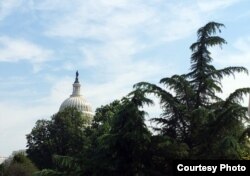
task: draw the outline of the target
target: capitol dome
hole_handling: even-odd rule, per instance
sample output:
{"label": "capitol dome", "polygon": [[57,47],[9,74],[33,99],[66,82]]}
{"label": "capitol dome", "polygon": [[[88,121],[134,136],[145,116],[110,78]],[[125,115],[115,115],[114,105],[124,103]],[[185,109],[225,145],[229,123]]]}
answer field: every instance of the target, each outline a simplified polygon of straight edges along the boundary
{"label": "capitol dome", "polygon": [[92,110],[91,106],[80,93],[80,90],[81,86],[78,80],[78,77],[79,75],[77,70],[75,81],[73,85],[73,91],[72,95],[63,102],[60,107],[59,111],[63,111],[65,108],[70,107],[74,107],[85,115],[89,117],[93,117],[94,114]]}

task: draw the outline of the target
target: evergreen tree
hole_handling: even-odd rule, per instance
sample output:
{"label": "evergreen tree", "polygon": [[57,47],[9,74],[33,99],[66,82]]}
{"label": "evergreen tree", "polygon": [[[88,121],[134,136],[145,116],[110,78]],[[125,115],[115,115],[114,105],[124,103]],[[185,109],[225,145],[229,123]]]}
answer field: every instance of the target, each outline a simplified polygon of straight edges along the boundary
{"label": "evergreen tree", "polygon": [[89,159],[88,166],[88,173],[91,175],[109,175],[110,166],[108,161],[107,158],[108,158],[112,155],[112,151],[109,150],[106,141],[104,140],[111,130],[113,122],[115,117],[122,107],[122,105],[121,101],[117,100],[116,100],[112,102],[111,103],[96,109],[95,115],[93,119],[91,127],[87,129],[89,138],[90,138],[91,144],[90,150],[88,152],[90,160]]}
{"label": "evergreen tree", "polygon": [[148,172],[148,168],[150,160],[150,156],[147,155],[148,147],[149,147],[151,134],[147,128],[145,124],[145,117],[146,113],[139,109],[145,104],[152,104],[151,100],[146,98],[142,92],[137,90],[129,94],[129,96],[122,99],[122,106],[120,110],[116,115],[112,124],[110,133],[104,139],[108,148],[112,153],[109,160],[110,164],[110,175],[144,175]]}
{"label": "evergreen tree", "polygon": [[[237,146],[240,146],[239,139],[245,129],[243,123],[248,120],[246,113],[246,109],[239,104],[242,96],[250,92],[249,88],[238,89],[225,100],[223,100],[216,95],[222,91],[221,81],[224,76],[233,75],[238,72],[243,72],[248,73],[247,69],[243,67],[229,67],[221,69],[217,69],[211,64],[212,60],[209,48],[217,45],[221,46],[227,42],[223,39],[215,34],[222,31],[219,29],[225,25],[214,22],[210,22],[199,29],[197,33],[198,38],[196,42],[190,46],[192,51],[191,62],[191,72],[181,75],[175,75],[160,80],[160,83],[166,86],[167,90],[153,84],[142,82],[135,85],[135,88],[157,95],[160,99],[163,110],[162,116],[154,120],[162,125],[160,131],[163,136],[167,136],[180,143],[185,142],[190,149],[189,158],[196,158],[205,157],[219,158],[223,155],[229,158],[236,158],[228,154],[223,153],[221,146],[227,145],[232,153],[237,153],[238,159],[240,153]],[[229,147],[228,143],[235,143]],[[172,95],[170,91],[174,92]]]}

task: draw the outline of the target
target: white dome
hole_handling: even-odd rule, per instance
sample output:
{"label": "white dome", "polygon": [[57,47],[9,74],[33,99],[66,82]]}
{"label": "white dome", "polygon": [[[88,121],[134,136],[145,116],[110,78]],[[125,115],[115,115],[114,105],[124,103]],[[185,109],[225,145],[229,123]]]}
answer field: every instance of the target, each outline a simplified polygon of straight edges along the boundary
{"label": "white dome", "polygon": [[93,117],[94,113],[93,114],[91,106],[80,93],[80,88],[81,86],[78,80],[78,73],[77,71],[75,81],[73,85],[73,91],[72,95],[63,102],[60,107],[59,111],[63,111],[65,108],[70,107],[74,107],[76,108],[85,115],[90,116],[88,117]]}
{"label": "white dome", "polygon": [[77,96],[79,97],[71,97],[65,100],[61,105],[59,111],[61,111],[68,107],[73,107],[77,108],[77,109],[85,114],[93,115],[92,109],[90,104],[86,102],[86,100],[81,96]]}

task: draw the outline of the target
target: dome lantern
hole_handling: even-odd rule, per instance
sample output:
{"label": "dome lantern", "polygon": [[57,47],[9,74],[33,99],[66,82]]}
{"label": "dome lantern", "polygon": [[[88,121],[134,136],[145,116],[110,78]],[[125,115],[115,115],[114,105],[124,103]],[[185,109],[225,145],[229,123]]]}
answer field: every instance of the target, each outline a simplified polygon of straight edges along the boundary
{"label": "dome lantern", "polygon": [[73,88],[73,92],[71,96],[72,97],[77,96],[81,96],[80,93],[80,88],[81,86],[78,79],[79,74],[77,70],[76,74],[75,83],[74,81]]}

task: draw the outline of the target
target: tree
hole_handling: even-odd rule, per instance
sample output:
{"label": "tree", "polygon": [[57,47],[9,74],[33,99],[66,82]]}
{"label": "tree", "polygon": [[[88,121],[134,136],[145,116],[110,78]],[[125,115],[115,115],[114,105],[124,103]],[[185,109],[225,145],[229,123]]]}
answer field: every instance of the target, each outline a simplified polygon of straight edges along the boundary
{"label": "tree", "polygon": [[120,109],[122,105],[120,101],[116,100],[109,104],[96,109],[96,112],[92,122],[91,126],[87,126],[84,131],[85,135],[87,136],[90,143],[88,148],[82,148],[77,156],[71,156],[53,155],[53,164],[57,166],[53,169],[44,169],[40,172],[35,173],[37,176],[56,175],[66,176],[73,175],[71,176],[84,175],[104,175],[107,171],[107,157],[109,153],[106,149],[102,142],[101,142],[103,138],[110,132],[114,117]]}
{"label": "tree", "polygon": [[81,169],[85,167],[80,164],[82,164],[80,160],[76,158],[81,158],[79,157],[74,157],[64,156],[54,155],[53,158],[53,160],[55,164],[57,167],[57,169],[44,169],[40,171],[34,173],[34,176],[79,176],[86,175],[82,172],[85,172]]}
{"label": "tree", "polygon": [[91,147],[88,148],[90,149],[88,152],[90,160],[87,162],[89,167],[86,169],[89,171],[87,171],[89,175],[108,175],[109,173],[109,162],[107,162],[107,158],[109,158],[112,153],[107,147],[108,147],[105,142],[106,136],[109,135],[110,131],[111,131],[113,122],[115,117],[122,107],[123,105],[121,101],[120,100],[116,100],[112,102],[111,103],[96,109],[95,115],[93,119],[91,127],[87,129],[89,138],[90,138],[91,143]]}
{"label": "tree", "polygon": [[[233,75],[237,72],[243,72],[248,73],[247,69],[243,67],[228,67],[221,69],[217,69],[211,64],[212,60],[209,48],[217,45],[221,46],[227,42],[224,39],[215,35],[225,25],[214,22],[209,22],[198,30],[197,35],[198,37],[197,42],[193,43],[190,48],[192,52],[191,61],[191,68],[189,73],[181,75],[175,75],[159,80],[167,89],[166,90],[156,85],[145,82],[138,83],[134,87],[148,93],[152,93],[159,97],[163,110],[161,117],[153,119],[163,126],[159,130],[161,135],[169,137],[179,143],[183,142],[187,144],[189,149],[189,158],[200,158],[204,157],[209,158],[223,158],[226,156],[233,159],[240,157],[240,144],[239,139],[245,128],[242,122],[249,121],[246,115],[246,108],[239,104],[242,96],[250,92],[250,88],[245,88],[239,89],[234,92],[224,101],[216,95],[222,91],[221,80],[226,76]],[[226,146],[230,148],[227,151],[231,153],[223,154],[223,150],[221,146]],[[174,91],[173,95],[169,90]]]}
{"label": "tree", "polygon": [[13,154],[15,155],[9,157],[2,165],[2,174],[5,176],[31,176],[37,169],[34,164],[33,164],[29,158],[27,158],[25,154],[21,152],[17,153]]}
{"label": "tree", "polygon": [[[212,60],[209,50],[211,46],[221,45],[227,43],[224,39],[215,35],[224,25],[219,23],[211,22],[199,29],[197,33],[198,37],[197,42],[191,45],[192,54],[191,59],[191,68],[189,73],[180,75],[175,75],[161,79],[159,83],[164,85],[162,87],[146,82],[142,82],[135,85],[136,89],[120,101],[115,101],[107,105],[97,109],[96,114],[90,126],[86,126],[79,116],[77,112],[70,110],[57,115],[40,127],[35,128],[30,135],[30,149],[41,149],[37,146],[45,145],[54,156],[49,158],[53,160],[54,168],[50,169],[45,169],[35,174],[38,176],[44,176],[51,175],[58,176],[105,175],[172,175],[171,165],[173,159],[248,159],[250,155],[250,151],[248,137],[250,133],[250,128],[245,127],[245,122],[249,122],[249,117],[246,115],[247,109],[240,104],[242,97],[250,92],[250,88],[245,88],[237,89],[225,99],[218,97],[217,93],[222,92],[222,88],[221,81],[224,76],[234,75],[234,73],[241,72],[247,73],[247,69],[243,67],[229,67],[221,69],[217,69],[211,64]],[[145,96],[148,94],[153,94],[160,98],[160,101],[163,112],[161,116],[153,119],[162,126],[155,128],[159,133],[152,135],[145,124],[145,120],[146,112],[141,109],[146,104],[152,104],[152,101]],[[40,143],[36,141],[39,139]]]}
{"label": "tree", "polygon": [[52,116],[51,120],[39,120],[36,122],[36,126],[32,129],[31,133],[27,135],[27,145],[28,149],[27,150],[28,156],[40,169],[45,168],[51,168],[55,167],[52,160],[52,156],[56,154],[59,155],[63,155],[74,156],[79,155],[79,153],[83,151],[83,148],[88,148],[88,140],[84,132],[88,121],[83,116],[77,109],[72,108],[68,108],[61,112],[59,112],[53,116]]}
{"label": "tree", "polygon": [[50,168],[53,166],[52,163],[52,159],[51,157],[55,151],[53,148],[52,142],[50,136],[50,131],[51,121],[47,120],[38,120],[36,123],[35,127],[32,129],[31,133],[27,135],[27,148],[28,146],[27,152],[28,156],[40,169],[43,168]]}
{"label": "tree", "polygon": [[84,117],[84,115],[75,108],[70,108],[58,113],[52,117],[50,131],[50,137],[52,138],[54,146],[53,146],[56,150],[56,154],[59,155],[66,155],[73,156],[78,155],[80,151],[81,152],[83,148],[88,148],[88,141],[85,135],[84,131],[87,125],[89,125],[89,119]]}
{"label": "tree", "polygon": [[110,132],[114,117],[119,111],[122,105],[120,101],[119,100],[115,100],[109,104],[96,109],[95,115],[92,122],[91,127],[91,131],[89,132],[92,138],[92,142],[96,143],[93,145],[97,145],[97,139],[101,136]]}
{"label": "tree", "polygon": [[[151,135],[144,122],[145,112],[139,109],[144,104],[150,104],[151,100],[143,97],[143,93],[136,91],[129,94],[129,96],[122,99],[121,103],[117,101],[112,103],[97,110],[100,114],[96,116],[95,121],[93,124],[92,128],[96,130],[108,121],[110,123],[110,127],[106,128],[99,128],[102,133],[94,133],[98,135],[92,144],[96,144],[96,150],[89,150],[91,155],[89,160],[86,162],[83,161],[83,157],[79,157],[58,156],[57,161],[63,169],[63,171],[53,170],[44,170],[39,172],[37,176],[56,175],[108,175],[143,175],[152,171],[149,169],[151,157],[147,152],[150,144],[151,138],[150,140]],[[103,120],[99,119],[101,113],[103,118]],[[88,166],[93,164],[93,166],[88,168]]]}
{"label": "tree", "polygon": [[129,96],[122,99],[122,106],[119,111],[115,116],[112,124],[111,129],[109,134],[103,138],[104,144],[111,154],[108,161],[109,163],[109,175],[142,175],[149,172],[150,168],[148,168],[150,160],[150,156],[147,155],[148,148],[151,140],[151,134],[144,122],[146,113],[142,110],[138,109],[145,104],[150,104],[153,102],[151,100],[146,98],[142,92],[137,90],[129,94]]}

